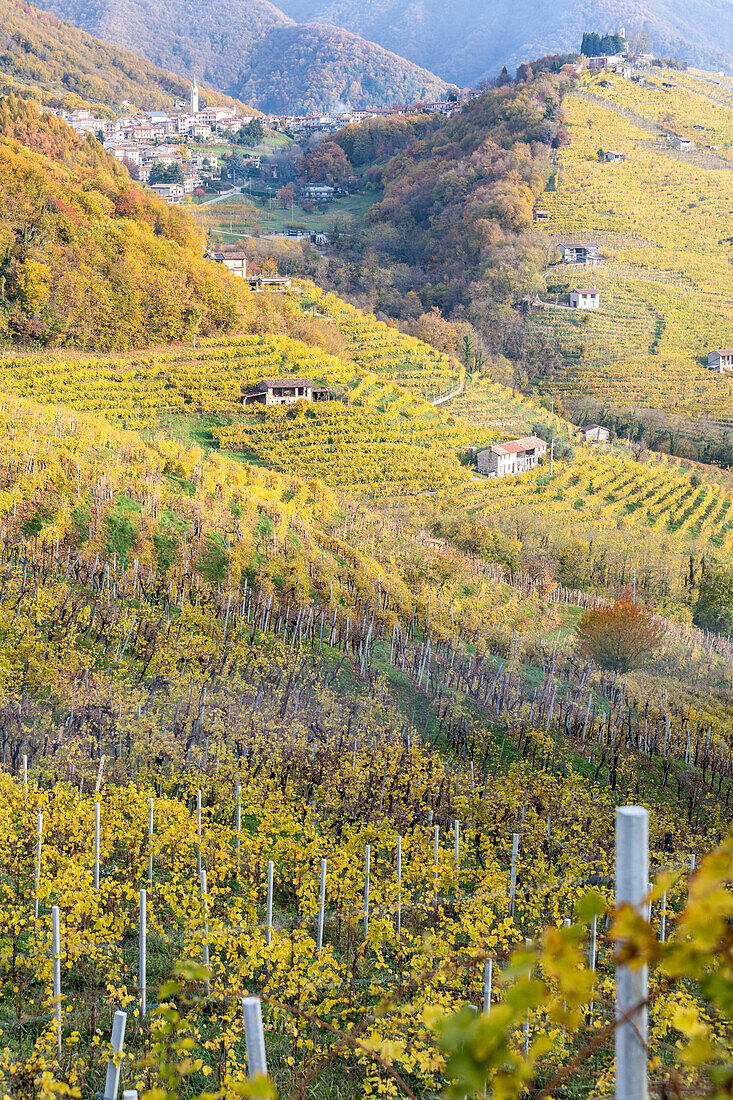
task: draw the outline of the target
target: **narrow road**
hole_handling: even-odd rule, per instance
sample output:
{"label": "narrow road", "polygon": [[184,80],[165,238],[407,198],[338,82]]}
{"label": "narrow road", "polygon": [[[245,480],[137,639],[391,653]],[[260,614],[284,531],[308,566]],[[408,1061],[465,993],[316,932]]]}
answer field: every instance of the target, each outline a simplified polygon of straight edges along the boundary
{"label": "narrow road", "polygon": [[465,378],[461,380],[461,381],[459,386],[454,390],[431,401],[431,403],[435,408],[453,399],[461,394],[465,388]]}
{"label": "narrow road", "polygon": [[230,198],[234,195],[240,195],[243,193],[241,187],[234,187],[226,193],[217,196],[213,198],[197,204],[197,208],[200,208],[226,200]]}

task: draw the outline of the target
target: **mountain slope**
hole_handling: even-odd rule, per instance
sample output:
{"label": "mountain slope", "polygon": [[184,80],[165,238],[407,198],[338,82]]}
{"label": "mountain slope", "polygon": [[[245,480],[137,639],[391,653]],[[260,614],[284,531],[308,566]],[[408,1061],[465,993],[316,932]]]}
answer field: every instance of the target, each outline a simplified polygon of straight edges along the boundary
{"label": "mountain slope", "polygon": [[[48,104],[72,107],[81,99],[87,103],[115,107],[127,100],[142,108],[153,109],[171,106],[177,99],[189,96],[189,82],[172,73],[159,68],[133,53],[94,39],[70,24],[62,22],[52,14],[38,9],[22,0],[0,0],[0,72],[11,78],[16,85],[30,85]],[[224,102],[228,97],[206,90],[206,99],[213,104]]]}
{"label": "mountain slope", "polygon": [[339,106],[388,105],[398,101],[440,96],[446,85],[432,73],[349,32],[329,26],[297,24],[267,0],[247,0],[235,5],[225,0],[199,0],[194,17],[185,0],[173,0],[163,7],[148,0],[102,0],[91,6],[83,0],[46,0],[43,7],[86,31],[118,46],[139,51],[156,64],[190,77],[192,73],[232,95],[243,97],[266,111],[331,110]]}
{"label": "mountain slope", "polygon": [[628,35],[646,34],[657,54],[674,54],[687,61],[712,68],[730,67],[733,56],[733,5],[730,0],[651,0],[643,5],[634,0],[588,0],[578,5],[539,4],[526,0],[514,4],[508,0],[473,0],[461,5],[447,5],[444,0],[414,0],[406,5],[396,0],[377,0],[366,5],[355,0],[318,0],[315,6],[305,0],[283,0],[282,9],[295,19],[310,19],[347,27],[435,71],[447,79],[469,84],[496,72],[502,64],[512,65],[544,54],[578,49],[584,29],[614,30],[625,24]]}

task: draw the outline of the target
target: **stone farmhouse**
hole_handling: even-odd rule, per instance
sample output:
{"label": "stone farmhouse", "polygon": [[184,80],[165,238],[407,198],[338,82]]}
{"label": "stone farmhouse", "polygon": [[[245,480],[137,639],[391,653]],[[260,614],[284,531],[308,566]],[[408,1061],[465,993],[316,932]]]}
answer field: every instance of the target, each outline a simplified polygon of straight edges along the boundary
{"label": "stone farmhouse", "polygon": [[600,292],[595,288],[590,289],[576,289],[571,292],[570,297],[570,306],[574,309],[596,309],[600,308]]}
{"label": "stone farmhouse", "polygon": [[579,244],[573,243],[559,243],[558,247],[564,263],[569,263],[595,265],[600,262],[600,250],[598,245],[590,243]]}
{"label": "stone farmhouse", "polygon": [[584,426],[579,430],[578,435],[582,438],[583,442],[608,442],[610,438],[610,430],[598,424],[589,424]]}
{"label": "stone farmhouse", "polygon": [[317,401],[331,400],[333,396],[332,391],[320,386],[305,378],[271,378],[261,380],[254,390],[243,394],[241,400],[243,404],[259,403],[267,406],[278,405],[294,405],[298,400]]}
{"label": "stone farmhouse", "polygon": [[539,437],[529,436],[490,446],[477,453],[477,472],[489,477],[501,477],[520,474],[537,467],[540,458],[544,456],[547,450],[547,443]]}
{"label": "stone farmhouse", "polygon": [[716,371],[721,374],[728,371],[733,371],[733,348],[715,349],[708,354],[708,367]]}
{"label": "stone farmhouse", "polygon": [[627,158],[627,154],[616,150],[606,150],[604,153],[604,158],[607,163],[621,163],[625,162]]}

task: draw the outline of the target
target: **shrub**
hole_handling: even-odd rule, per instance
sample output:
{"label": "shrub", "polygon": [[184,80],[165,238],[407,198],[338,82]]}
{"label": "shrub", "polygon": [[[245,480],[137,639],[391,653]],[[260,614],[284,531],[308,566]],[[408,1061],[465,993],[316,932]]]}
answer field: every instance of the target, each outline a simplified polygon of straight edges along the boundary
{"label": "shrub", "polygon": [[628,591],[611,606],[589,611],[583,616],[576,630],[576,638],[580,652],[603,669],[627,672],[640,667],[645,664],[651,654],[660,644],[663,636],[663,629],[643,606],[635,602]]}

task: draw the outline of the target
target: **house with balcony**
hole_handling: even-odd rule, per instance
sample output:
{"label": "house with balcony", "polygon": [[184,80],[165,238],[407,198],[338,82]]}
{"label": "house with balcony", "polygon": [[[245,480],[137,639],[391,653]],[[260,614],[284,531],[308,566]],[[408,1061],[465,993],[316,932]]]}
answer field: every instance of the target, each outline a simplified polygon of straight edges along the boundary
{"label": "house with balcony", "polygon": [[707,366],[721,374],[726,372],[733,371],[733,348],[715,349],[708,354],[708,359]]}

